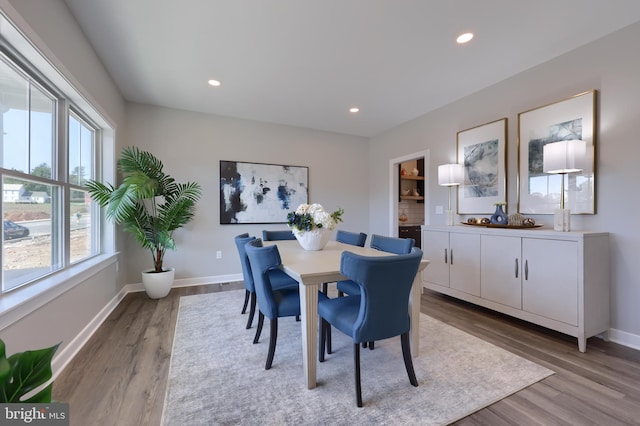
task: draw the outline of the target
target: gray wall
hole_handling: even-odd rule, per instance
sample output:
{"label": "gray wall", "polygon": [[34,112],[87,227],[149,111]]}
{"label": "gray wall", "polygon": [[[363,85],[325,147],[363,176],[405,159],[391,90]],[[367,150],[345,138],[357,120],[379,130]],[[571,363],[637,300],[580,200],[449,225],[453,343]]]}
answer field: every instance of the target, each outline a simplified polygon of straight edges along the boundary
{"label": "gray wall", "polygon": [[[430,215],[431,224],[445,224],[444,215],[435,215],[435,206],[447,206],[447,188],[437,186],[437,165],[456,161],[456,132],[504,117],[508,118],[507,184],[509,213],[515,212],[517,205],[517,159],[518,155],[517,122],[518,113],[551,103],[591,89],[598,89],[599,136],[597,150],[597,215],[572,216],[572,229],[610,232],[611,262],[611,323],[614,339],[640,345],[640,317],[637,306],[640,296],[640,283],[634,263],[640,250],[640,227],[637,218],[640,207],[640,199],[637,187],[640,174],[637,164],[640,154],[637,131],[640,108],[640,50],[636,47],[640,36],[640,23],[634,25],[476,93],[373,138],[370,147],[371,203],[371,232],[382,232],[388,228],[387,198],[380,195],[388,192],[388,177],[386,173],[376,174],[373,170],[387,170],[389,159],[424,149],[429,149],[431,157],[429,183]],[[552,216],[534,216],[537,222],[552,225]]]}
{"label": "gray wall", "polygon": [[[368,195],[369,182],[368,165],[368,140],[364,138],[291,127],[128,103],[127,111],[128,123],[125,142],[151,151],[165,163],[165,170],[179,181],[197,181],[203,187],[203,195],[194,220],[175,234],[177,250],[166,254],[165,265],[176,267],[176,279],[191,278],[201,282],[217,281],[215,277],[242,273],[233,236],[243,232],[261,236],[261,229],[286,229],[286,225],[219,225],[219,160],[227,160],[305,166],[309,167],[310,201],[320,203],[329,211],[341,207],[346,211],[340,228],[365,231],[369,228]],[[127,238],[126,277],[128,283],[140,283],[140,271],[152,267],[150,254],[138,248],[133,239]],[[221,250],[224,258],[217,260],[214,253]]]}

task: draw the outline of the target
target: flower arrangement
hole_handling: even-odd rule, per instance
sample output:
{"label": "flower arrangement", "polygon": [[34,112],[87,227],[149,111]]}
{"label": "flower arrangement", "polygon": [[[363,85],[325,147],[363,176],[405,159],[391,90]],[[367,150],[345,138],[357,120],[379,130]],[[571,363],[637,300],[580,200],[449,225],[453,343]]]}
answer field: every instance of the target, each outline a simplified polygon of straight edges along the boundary
{"label": "flower arrangement", "polygon": [[321,204],[300,204],[295,211],[287,213],[287,224],[294,234],[297,234],[319,229],[333,230],[337,224],[342,221],[342,215],[345,211],[341,208],[331,213],[326,212]]}

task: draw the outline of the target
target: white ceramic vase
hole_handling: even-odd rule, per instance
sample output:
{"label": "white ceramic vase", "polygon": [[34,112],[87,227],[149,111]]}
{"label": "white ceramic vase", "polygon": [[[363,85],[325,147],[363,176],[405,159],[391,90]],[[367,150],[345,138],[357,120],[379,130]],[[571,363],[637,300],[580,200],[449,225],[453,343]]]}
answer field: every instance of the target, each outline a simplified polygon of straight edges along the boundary
{"label": "white ceramic vase", "polygon": [[331,235],[330,231],[322,229],[313,229],[315,230],[301,232],[299,231],[295,231],[294,234],[299,243],[303,249],[308,250],[314,251],[321,250],[325,247],[328,242]]}
{"label": "white ceramic vase", "polygon": [[164,271],[165,272],[156,273],[153,269],[142,272],[142,279],[143,285],[148,296],[152,299],[157,299],[165,297],[168,295],[172,287],[174,280],[175,272],[175,268],[171,268]]}

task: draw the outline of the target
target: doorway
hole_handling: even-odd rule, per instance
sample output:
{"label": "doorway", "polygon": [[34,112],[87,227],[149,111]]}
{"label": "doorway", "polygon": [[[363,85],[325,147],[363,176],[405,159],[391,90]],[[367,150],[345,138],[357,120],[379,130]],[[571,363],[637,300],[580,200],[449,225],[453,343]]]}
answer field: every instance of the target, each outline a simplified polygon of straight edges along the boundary
{"label": "doorway", "polygon": [[[389,214],[389,235],[397,237],[399,234],[400,217],[403,206],[407,211],[407,216],[415,219],[408,219],[422,222],[415,225],[425,225],[429,224],[429,202],[430,150],[425,150],[389,160],[389,194],[388,198]],[[412,164],[416,164],[419,159],[423,165],[422,170],[419,170],[419,176],[414,180],[413,175],[414,171],[405,169],[407,174],[405,179],[401,179],[401,168],[403,163]],[[421,195],[417,183],[421,175],[423,178],[423,192]],[[418,194],[414,196],[413,189],[418,189]],[[405,195],[401,193],[404,187]]]}

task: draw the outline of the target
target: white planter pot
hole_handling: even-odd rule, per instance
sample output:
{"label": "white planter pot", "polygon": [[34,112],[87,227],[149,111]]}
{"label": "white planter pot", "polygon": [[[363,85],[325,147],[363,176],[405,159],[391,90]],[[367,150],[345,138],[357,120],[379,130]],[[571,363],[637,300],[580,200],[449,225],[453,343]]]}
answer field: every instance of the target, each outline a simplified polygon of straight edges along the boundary
{"label": "white planter pot", "polygon": [[314,251],[321,250],[325,247],[329,240],[331,235],[330,231],[319,229],[314,230],[302,232],[293,232],[296,238],[303,249],[308,250]]}
{"label": "white planter pot", "polygon": [[157,273],[152,269],[142,272],[142,279],[143,285],[148,296],[152,299],[157,299],[165,297],[168,295],[172,287],[174,280],[175,272],[175,268],[169,268],[163,272]]}

